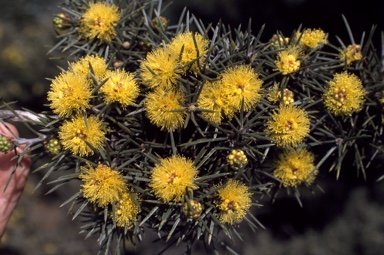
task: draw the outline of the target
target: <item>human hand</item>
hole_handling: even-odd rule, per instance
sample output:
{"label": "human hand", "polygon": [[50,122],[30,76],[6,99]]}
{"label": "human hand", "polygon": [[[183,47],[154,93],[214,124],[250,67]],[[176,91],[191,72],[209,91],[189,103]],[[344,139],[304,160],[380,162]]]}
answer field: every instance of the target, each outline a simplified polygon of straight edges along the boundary
{"label": "human hand", "polygon": [[[2,237],[5,231],[6,226],[11,216],[13,211],[17,204],[24,188],[29,173],[30,167],[31,162],[29,158],[24,156],[20,163],[17,167],[6,189],[5,188],[8,181],[17,163],[17,159],[12,159],[15,155],[15,150],[11,150],[10,152],[6,153],[0,152],[0,238]],[[18,136],[18,131],[13,125],[6,123],[8,129],[2,124],[0,122],[0,134],[11,137]],[[16,153],[18,154],[22,152],[23,148],[16,147]],[[12,132],[11,134],[10,129]]]}

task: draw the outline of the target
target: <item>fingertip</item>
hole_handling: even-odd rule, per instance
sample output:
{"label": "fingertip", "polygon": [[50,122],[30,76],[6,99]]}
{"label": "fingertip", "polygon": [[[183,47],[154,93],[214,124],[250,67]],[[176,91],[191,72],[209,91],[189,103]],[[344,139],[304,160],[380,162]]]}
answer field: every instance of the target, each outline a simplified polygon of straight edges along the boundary
{"label": "fingertip", "polygon": [[13,125],[9,123],[5,122],[4,123],[0,123],[0,132],[4,135],[14,137],[19,135],[17,128]]}

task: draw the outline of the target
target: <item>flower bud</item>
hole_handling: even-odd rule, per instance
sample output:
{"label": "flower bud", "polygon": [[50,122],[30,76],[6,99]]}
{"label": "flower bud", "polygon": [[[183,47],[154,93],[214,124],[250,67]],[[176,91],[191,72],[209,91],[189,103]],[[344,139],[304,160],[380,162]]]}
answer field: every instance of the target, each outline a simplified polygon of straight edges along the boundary
{"label": "flower bud", "polygon": [[6,153],[10,151],[12,145],[9,137],[5,136],[1,136],[0,139],[0,152]]}
{"label": "flower bud", "polygon": [[237,170],[241,168],[246,165],[248,161],[246,155],[245,155],[243,150],[239,149],[233,149],[229,155],[228,153],[227,160],[227,161],[229,165],[232,169]]}
{"label": "flower bud", "polygon": [[62,148],[61,144],[57,138],[53,137],[45,141],[44,145],[46,152],[53,156],[56,155],[61,152]]}
{"label": "flower bud", "polygon": [[195,200],[189,200],[190,203],[186,202],[183,203],[182,209],[183,213],[187,218],[196,220],[201,216],[203,209],[201,203]]}
{"label": "flower bud", "polygon": [[156,30],[165,30],[168,24],[168,20],[164,17],[162,16],[158,16],[160,17],[156,17],[152,20],[151,25],[151,27]]}
{"label": "flower bud", "polygon": [[70,25],[68,21],[69,18],[67,14],[63,13],[60,13],[56,15],[55,16],[53,19],[53,25],[55,29],[60,30],[64,30],[70,26]]}

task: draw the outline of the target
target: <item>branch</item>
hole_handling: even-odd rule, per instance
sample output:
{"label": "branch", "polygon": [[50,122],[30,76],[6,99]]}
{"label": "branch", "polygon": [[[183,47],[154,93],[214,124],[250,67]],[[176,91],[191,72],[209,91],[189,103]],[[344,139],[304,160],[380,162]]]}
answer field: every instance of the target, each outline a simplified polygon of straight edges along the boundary
{"label": "branch", "polygon": [[[46,118],[47,116],[43,114],[34,114],[30,112],[26,111],[18,110],[0,110],[0,119],[5,120],[11,122],[24,122],[39,123],[43,124],[41,120],[42,118]],[[50,117],[55,119],[58,117],[56,116],[52,116]]]}

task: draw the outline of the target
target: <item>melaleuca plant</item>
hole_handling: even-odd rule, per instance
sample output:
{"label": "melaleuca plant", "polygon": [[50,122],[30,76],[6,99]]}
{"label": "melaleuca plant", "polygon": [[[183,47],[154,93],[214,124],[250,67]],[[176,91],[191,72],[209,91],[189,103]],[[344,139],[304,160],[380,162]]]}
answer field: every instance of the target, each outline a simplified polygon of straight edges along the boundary
{"label": "melaleuca plant", "polygon": [[[69,205],[73,219],[78,218],[85,222],[82,231],[86,236],[97,235],[101,251],[118,253],[126,238],[133,243],[143,240],[146,229],[156,232],[160,238],[175,245],[186,241],[188,253],[195,242],[204,242],[210,247],[222,233],[230,237],[241,237],[238,228],[245,221],[252,230],[265,227],[256,219],[261,198],[267,195],[276,200],[280,190],[292,193],[301,205],[299,190],[316,187],[320,172],[335,171],[338,179],[341,171],[356,171],[366,177],[366,170],[375,156],[382,153],[383,86],[381,61],[372,42],[374,27],[365,40],[365,33],[357,44],[347,21],[343,18],[351,39],[348,43],[335,36],[340,45],[331,45],[328,32],[319,29],[299,27],[288,36],[278,31],[265,42],[261,40],[263,26],[255,34],[250,27],[233,29],[223,24],[205,24],[187,11],[183,12],[177,24],[171,24],[163,15],[162,1],[104,1],[66,0],[52,22],[59,41],[48,53],[64,55],[68,65],[60,67],[57,77],[51,77],[47,110],[41,113],[15,110],[15,104],[5,103],[1,106],[1,121],[21,121],[35,134],[36,138],[1,138],[2,152],[23,144],[34,159],[46,158],[46,162],[34,171],[45,171],[39,186],[54,172],[59,174],[58,179],[50,181],[50,193],[72,181],[79,187],[62,205]],[[353,157],[353,161],[343,170],[344,159]]]}

